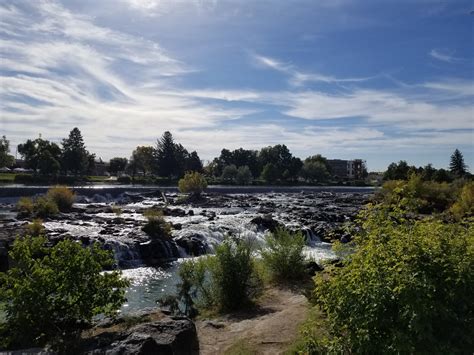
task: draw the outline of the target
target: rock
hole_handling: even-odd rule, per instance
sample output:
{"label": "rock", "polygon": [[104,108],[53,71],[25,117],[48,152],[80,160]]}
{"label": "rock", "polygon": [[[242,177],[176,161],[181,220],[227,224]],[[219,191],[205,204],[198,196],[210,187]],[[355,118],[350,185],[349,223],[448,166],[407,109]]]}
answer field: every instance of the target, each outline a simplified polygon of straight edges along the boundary
{"label": "rock", "polygon": [[259,228],[271,230],[269,231],[274,232],[277,228],[281,228],[285,226],[284,225],[277,221],[273,219],[273,217],[269,214],[265,215],[256,217],[251,220],[251,223],[256,224]]}
{"label": "rock", "polygon": [[139,251],[142,259],[145,264],[149,266],[161,266],[176,260],[180,256],[178,249],[176,245],[173,241],[169,241],[161,239],[155,239],[147,242],[141,243],[139,245]]}
{"label": "rock", "polygon": [[199,256],[207,253],[207,244],[205,241],[205,237],[198,234],[194,234],[190,235],[184,235],[174,238],[175,243],[184,249],[188,255],[195,256]]}
{"label": "rock", "polygon": [[191,320],[185,317],[174,317],[164,316],[161,320],[143,323],[123,331],[114,333],[107,331],[99,334],[93,338],[88,340],[83,347],[83,354],[168,354],[172,355],[199,354],[199,343],[195,326]]}
{"label": "rock", "polygon": [[307,263],[306,268],[307,273],[311,276],[313,276],[318,272],[320,272],[324,270],[324,268],[315,262],[313,261],[311,261]]}

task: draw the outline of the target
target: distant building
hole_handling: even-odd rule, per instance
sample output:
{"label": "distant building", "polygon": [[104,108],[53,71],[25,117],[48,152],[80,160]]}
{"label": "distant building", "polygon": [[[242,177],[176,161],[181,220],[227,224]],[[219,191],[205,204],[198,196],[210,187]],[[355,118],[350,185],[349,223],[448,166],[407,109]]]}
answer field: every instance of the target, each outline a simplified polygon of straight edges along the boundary
{"label": "distant building", "polygon": [[361,159],[350,160],[334,159],[328,159],[327,162],[330,168],[330,172],[333,177],[341,179],[352,179],[359,180],[364,179],[367,175],[366,162]]}

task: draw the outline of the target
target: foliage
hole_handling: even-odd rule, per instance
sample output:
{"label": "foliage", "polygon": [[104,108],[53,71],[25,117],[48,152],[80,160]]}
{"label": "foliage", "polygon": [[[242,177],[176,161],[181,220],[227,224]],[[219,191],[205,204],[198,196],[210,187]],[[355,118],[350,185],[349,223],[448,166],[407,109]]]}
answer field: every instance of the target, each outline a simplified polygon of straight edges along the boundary
{"label": "foliage", "polygon": [[120,184],[127,184],[127,185],[131,183],[132,181],[131,177],[129,176],[121,176],[117,178],[117,182]]}
{"label": "foliage", "polygon": [[304,236],[300,232],[294,233],[282,228],[278,228],[275,232],[266,237],[267,246],[262,252],[262,257],[265,265],[270,272],[273,281],[280,282],[289,282],[299,280],[305,275],[305,260],[302,252],[305,244]]}
{"label": "foliage", "polygon": [[171,234],[171,224],[165,221],[162,210],[149,209],[144,212],[144,215],[147,219],[147,223],[143,226],[142,230],[146,233],[153,238],[166,238],[164,239],[170,238]]}
{"label": "foliage", "polygon": [[237,167],[233,164],[225,166],[222,172],[221,179],[225,182],[234,182],[236,178],[237,172],[238,172]]}
{"label": "foliage", "polygon": [[112,174],[116,174],[119,172],[125,171],[125,169],[127,165],[128,160],[125,158],[116,157],[111,159],[110,158],[109,167],[109,172]]}
{"label": "foliage", "polygon": [[[260,150],[258,157],[260,164],[264,167],[262,171],[262,176],[266,181],[270,182],[278,180],[295,180],[298,176],[303,164],[301,160],[292,156],[286,145],[276,145],[263,148]],[[265,168],[268,164],[272,164],[274,168],[268,169],[265,172]]]}
{"label": "foliage", "polygon": [[323,162],[313,160],[309,158],[304,161],[302,172],[302,176],[307,180],[311,182],[324,182],[329,179],[330,175],[326,166]]}
{"label": "foliage", "polygon": [[29,216],[33,214],[34,210],[34,204],[32,199],[28,197],[21,197],[18,202],[16,207],[17,207],[18,214],[22,216]]}
{"label": "foliage", "polygon": [[226,149],[222,149],[221,153],[219,157],[214,159],[212,163],[208,167],[210,175],[217,177],[221,176],[225,167],[228,166],[233,165],[237,167],[248,166],[252,174],[252,177],[259,176],[261,172],[261,168],[260,164],[258,160],[258,152],[254,150],[247,150],[240,148],[233,151]]}
{"label": "foliage", "polygon": [[141,171],[143,175],[146,175],[152,171],[154,162],[155,149],[150,146],[137,146],[135,150],[132,152],[132,156],[130,159],[129,169],[131,170],[131,174],[134,176],[137,171]]}
{"label": "foliage", "polygon": [[455,150],[451,156],[450,163],[450,170],[452,174],[458,177],[463,177],[467,172],[467,167],[465,163],[464,164],[464,159],[462,153],[457,149],[455,149]]}
{"label": "foliage", "polygon": [[71,240],[65,240],[50,248],[46,246],[47,239],[43,237],[27,237],[16,239],[9,254],[14,262],[13,267],[1,276],[1,296],[6,302],[6,325],[2,339],[4,346],[41,346],[50,341],[58,341],[91,321],[93,316],[103,313],[112,315],[124,301],[124,289],[129,283],[122,279],[119,272],[102,273],[103,269],[111,266],[114,261],[109,251],[102,250],[97,244],[88,249]]}
{"label": "foliage", "polygon": [[202,164],[196,151],[190,153],[180,144],[175,143],[171,133],[166,131],[161,138],[157,141],[157,145],[155,151],[155,170],[159,176],[163,176],[169,179],[181,177],[187,170],[202,171]]}
{"label": "foliage", "polygon": [[0,168],[5,167],[9,167],[13,165],[15,161],[14,157],[8,153],[10,153],[10,144],[9,140],[7,140],[5,135],[3,135],[0,139]]}
{"label": "foliage", "polygon": [[407,180],[408,178],[408,174],[411,167],[410,167],[406,161],[402,160],[397,163],[391,163],[384,174],[383,179],[386,180]]}
{"label": "foliage", "polygon": [[55,175],[60,171],[61,150],[58,145],[42,138],[38,138],[34,140],[29,139],[23,144],[18,145],[18,151],[25,161],[26,168],[32,169],[42,175]]}
{"label": "foliage", "polygon": [[190,171],[192,172],[187,172],[183,178],[179,180],[179,184],[178,182],[180,192],[189,193],[195,196],[199,196],[204,190],[207,186],[207,182],[203,175],[198,172],[194,172]]}
{"label": "foliage", "polygon": [[278,179],[279,173],[276,166],[271,163],[267,163],[264,167],[262,171],[261,178],[264,180],[268,183],[273,183],[277,181]]}
{"label": "foliage", "polygon": [[179,273],[182,281],[178,286],[179,299],[185,306],[187,310],[195,313],[196,307],[202,309],[212,309],[222,312],[234,311],[249,305],[262,291],[262,280],[257,271],[252,255],[252,247],[249,241],[227,239],[216,248],[215,256],[209,256],[186,262],[181,265]]}
{"label": "foliage", "polygon": [[65,186],[56,186],[49,189],[46,195],[48,199],[55,202],[60,212],[69,212],[75,200],[75,195],[72,190]]}
{"label": "foliage", "polygon": [[378,198],[385,204],[389,206],[397,206],[402,207],[409,212],[422,213],[443,212],[454,203],[457,193],[457,188],[454,184],[440,183],[432,181],[423,181],[420,175],[412,174],[408,181],[389,181],[384,184],[381,190],[378,194]]}
{"label": "foliage", "polygon": [[64,139],[62,143],[63,147],[62,158],[62,166],[64,170],[75,174],[76,175],[84,175],[89,169],[89,167],[94,160],[94,155],[89,154],[85,147],[82,135],[79,129],[76,127],[71,130],[68,138]]}
{"label": "foliage", "polygon": [[42,218],[46,218],[54,216],[58,214],[59,213],[59,209],[57,205],[54,201],[49,198],[44,196],[39,196],[41,197],[36,198],[34,202],[34,212],[35,216]]}
{"label": "foliage", "polygon": [[240,166],[237,171],[237,173],[235,179],[237,184],[242,185],[247,185],[251,183],[253,179],[252,173],[251,172],[248,166],[244,165],[246,166]]}
{"label": "foliage", "polygon": [[457,220],[461,220],[463,218],[472,216],[474,213],[474,182],[471,181],[466,183],[463,187],[459,196],[455,203],[451,206],[450,211]]}
{"label": "foliage", "polygon": [[330,275],[316,276],[315,301],[327,314],[327,325],[331,335],[325,352],[350,353],[470,353],[474,345],[474,302],[471,291],[474,287],[474,224],[447,224],[432,218],[418,220],[408,219],[398,210],[391,210],[379,205],[368,209],[364,214],[362,229],[355,241],[353,252],[345,260],[343,268],[332,269]]}
{"label": "foliage", "polygon": [[31,222],[33,223],[28,224],[26,228],[27,233],[26,234],[32,237],[37,237],[43,235],[44,235],[45,229],[42,223],[44,222],[40,219],[35,219]]}

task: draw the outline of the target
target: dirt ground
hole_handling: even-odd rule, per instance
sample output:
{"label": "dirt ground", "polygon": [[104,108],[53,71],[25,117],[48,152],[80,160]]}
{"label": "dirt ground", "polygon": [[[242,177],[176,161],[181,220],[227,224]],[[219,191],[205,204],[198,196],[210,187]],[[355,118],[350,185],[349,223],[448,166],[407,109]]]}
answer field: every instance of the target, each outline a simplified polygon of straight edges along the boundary
{"label": "dirt ground", "polygon": [[275,354],[283,354],[297,337],[299,325],[306,319],[309,304],[304,296],[285,289],[272,288],[267,290],[259,302],[259,306],[255,311],[208,320],[198,320],[196,324],[199,340],[201,354],[224,354],[231,349],[236,353]]}

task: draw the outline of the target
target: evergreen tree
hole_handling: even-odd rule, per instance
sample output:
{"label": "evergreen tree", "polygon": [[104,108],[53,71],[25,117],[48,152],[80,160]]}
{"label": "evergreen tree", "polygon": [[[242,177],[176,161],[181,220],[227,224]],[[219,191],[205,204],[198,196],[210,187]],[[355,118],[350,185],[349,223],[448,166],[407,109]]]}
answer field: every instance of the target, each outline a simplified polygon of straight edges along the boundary
{"label": "evergreen tree", "polygon": [[450,167],[451,174],[452,172],[456,177],[461,177],[467,174],[467,167],[465,163],[464,164],[464,159],[462,154],[457,148],[451,156]]}
{"label": "evergreen tree", "polygon": [[156,160],[155,169],[159,176],[164,176],[170,178],[177,175],[178,167],[178,162],[176,158],[176,146],[173,139],[172,134],[168,131],[166,131],[161,138],[157,141],[155,162]]}
{"label": "evergreen tree", "polygon": [[74,173],[75,175],[80,174],[86,173],[90,165],[89,154],[85,147],[82,135],[79,129],[76,126],[70,133],[68,138],[63,140],[62,145],[63,145],[62,166],[65,171]]}

